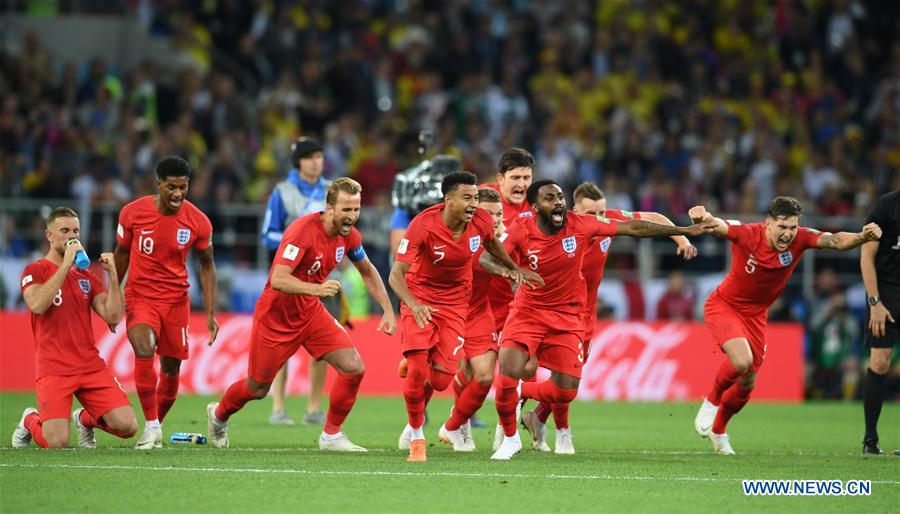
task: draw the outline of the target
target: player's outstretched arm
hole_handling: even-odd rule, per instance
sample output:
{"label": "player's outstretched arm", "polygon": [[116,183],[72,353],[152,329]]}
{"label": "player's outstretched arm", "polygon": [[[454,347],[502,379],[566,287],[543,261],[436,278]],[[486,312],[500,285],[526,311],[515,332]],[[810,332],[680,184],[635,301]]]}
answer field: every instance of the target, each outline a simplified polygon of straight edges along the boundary
{"label": "player's outstretched arm", "polygon": [[101,253],[100,260],[100,264],[107,273],[109,281],[109,286],[106,292],[100,294],[94,297],[92,301],[92,307],[97,314],[109,325],[113,332],[115,327],[121,320],[124,309],[124,298],[120,287],[115,265],[113,253]]}
{"label": "player's outstretched arm", "polygon": [[389,283],[392,289],[398,297],[410,310],[414,316],[417,324],[420,328],[424,328],[431,320],[431,312],[435,312],[439,309],[419,303],[412,295],[408,289],[405,277],[411,266],[403,261],[395,261],[392,267],[389,277]]}
{"label": "player's outstretched arm", "polygon": [[704,224],[695,224],[688,227],[669,226],[649,221],[641,220],[630,220],[632,221],[619,222],[616,226],[616,235],[622,235],[640,238],[681,235],[686,236],[695,236],[712,231],[712,227]]}
{"label": "player's outstretched arm", "polygon": [[76,253],[84,250],[80,243],[76,243],[66,247],[62,264],[50,278],[42,284],[34,284],[23,291],[23,298],[29,310],[36,315],[43,315],[53,302],[67,274],[74,262]]}
{"label": "player's outstretched arm", "polygon": [[[693,245],[686,236],[669,236],[677,244],[676,255],[680,256],[685,260],[689,260],[695,257],[698,253],[698,249]],[[674,227],[674,223],[667,217],[660,213],[649,211],[651,212],[640,212],[640,218],[646,220]]]}
{"label": "player's outstretched arm", "polygon": [[384,313],[382,319],[376,330],[382,330],[389,335],[393,334],[397,325],[394,311],[384,284],[376,267],[375,267],[367,257],[357,262],[354,262],[354,265],[360,273],[364,283],[371,296],[378,302]]}
{"label": "player's outstretched arm", "polygon": [[822,234],[817,241],[817,248],[844,251],[853,249],[868,242],[879,241],[882,232],[880,227],[874,223],[869,223],[863,227],[862,231],[858,233],[842,232],[838,232],[833,234],[829,233]]}
{"label": "player's outstretched arm", "polygon": [[215,315],[217,298],[217,285],[216,268],[213,256],[213,247],[211,245],[203,249],[196,249],[196,251],[200,265],[200,280],[202,292],[207,313],[207,325],[209,337],[208,345],[212,345],[216,338],[219,328]]}
{"label": "player's outstretched arm", "polygon": [[704,206],[698,205],[689,209],[688,214],[694,224],[703,224],[712,227],[712,234],[718,237],[723,237],[727,236],[729,232],[728,225],[725,221],[709,213]]}

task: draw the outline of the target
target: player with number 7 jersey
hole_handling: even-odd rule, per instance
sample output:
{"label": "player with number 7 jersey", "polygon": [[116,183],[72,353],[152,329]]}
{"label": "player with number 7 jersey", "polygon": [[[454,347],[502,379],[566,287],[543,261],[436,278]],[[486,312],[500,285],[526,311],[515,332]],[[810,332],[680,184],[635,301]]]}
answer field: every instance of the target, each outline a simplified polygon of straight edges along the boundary
{"label": "player with number 7 jersey", "polygon": [[[119,215],[115,260],[118,273],[122,277],[128,272],[125,288],[127,336],[135,352],[135,383],[146,423],[144,433],[136,444],[135,449],[162,448],[161,423],[175,401],[179,385],[180,363],[189,357],[189,321],[190,311],[188,274],[186,264],[187,253],[193,248],[200,262],[200,281],[207,313],[207,325],[210,345],[215,340],[218,330],[215,314],[216,296],[216,275],[212,246],[212,226],[206,215],[186,198],[191,171],[190,163],[178,157],[167,157],[159,162],[156,167],[158,194],[140,198],[124,206]],[[153,359],[159,354],[161,374],[157,375]]]}
{"label": "player with number 7 jersey", "polygon": [[726,430],[729,419],[745,406],[755,385],[756,374],[763,363],[766,351],[765,331],[767,323],[767,310],[784,289],[805,250],[815,248],[848,251],[868,241],[879,240],[882,230],[874,223],[866,225],[860,233],[839,232],[834,234],[800,226],[801,206],[793,197],[777,197],[770,202],[765,222],[744,224],[736,220],[723,220],[715,217],[702,206],[695,206],[688,211],[693,222],[712,225],[715,236],[731,241],[732,267],[724,280],[708,297],[704,310],[704,318],[716,344],[727,357],[718,370],[712,387],[695,418],[695,430],[703,437],[709,437],[717,454],[734,455]]}
{"label": "player with number 7 jersey", "polygon": [[[434,390],[441,391],[447,388],[452,380],[463,348],[472,278],[472,262],[481,247],[502,262],[506,275],[519,282],[524,274],[513,262],[494,235],[493,221],[487,212],[477,208],[476,176],[468,172],[453,172],[444,177],[441,188],[445,201],[422,212],[414,218],[398,248],[397,256],[388,281],[401,301],[401,347],[407,362],[407,375],[403,384],[409,422],[401,437],[401,448],[407,440],[409,447],[409,461],[425,461],[424,411]],[[525,277],[536,278],[534,273],[525,273]]]}

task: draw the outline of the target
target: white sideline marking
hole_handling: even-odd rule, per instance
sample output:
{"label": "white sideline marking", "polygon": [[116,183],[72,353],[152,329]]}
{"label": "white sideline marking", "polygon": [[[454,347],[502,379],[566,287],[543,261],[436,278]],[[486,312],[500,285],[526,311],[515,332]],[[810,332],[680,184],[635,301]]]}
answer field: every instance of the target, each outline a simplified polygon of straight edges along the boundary
{"label": "white sideline marking", "polygon": [[[10,464],[2,463],[0,467],[7,468],[87,469],[100,470],[132,470],[200,472],[286,474],[341,476],[390,476],[413,477],[447,477],[480,478],[531,479],[539,478],[552,479],[598,480],[649,481],[727,482],[739,482],[741,478],[678,477],[626,476],[604,475],[571,475],[549,474],[545,475],[525,474],[493,473],[432,472],[426,473],[391,471],[341,471],[321,470],[245,468],[175,467],[107,465],[54,464]],[[872,483],[883,484],[900,485],[900,481],[880,480],[873,480]]]}

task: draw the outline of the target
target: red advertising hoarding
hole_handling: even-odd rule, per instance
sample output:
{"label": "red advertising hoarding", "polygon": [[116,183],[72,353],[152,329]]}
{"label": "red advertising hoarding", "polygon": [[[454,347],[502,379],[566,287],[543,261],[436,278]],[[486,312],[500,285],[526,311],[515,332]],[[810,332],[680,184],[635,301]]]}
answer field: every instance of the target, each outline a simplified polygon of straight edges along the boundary
{"label": "red advertising hoarding", "polygon": [[[708,331],[702,323],[620,322],[604,322],[599,324],[583,374],[579,400],[634,400],[651,401],[700,399],[708,390],[723,356],[714,345]],[[246,376],[252,316],[222,313],[217,317],[221,326],[217,342],[209,348],[204,314],[192,316],[190,334],[191,356],[181,367],[181,393],[218,394],[234,381]],[[759,373],[753,401],[801,401],[803,396],[803,326],[792,324],[772,324],[767,331],[768,348],[765,364]],[[368,369],[360,390],[363,394],[400,395],[403,382],[395,375],[399,358],[399,336],[388,336],[376,331],[377,319],[355,321],[351,334]],[[33,344],[29,314],[21,312],[2,312],[0,318],[0,390],[32,390],[34,381]],[[133,353],[126,338],[124,321],[113,334],[98,317],[94,317],[94,330],[100,352],[126,390],[134,391],[133,368]],[[308,390],[307,364],[308,355],[301,350],[291,359],[288,382],[289,393],[302,394]]]}

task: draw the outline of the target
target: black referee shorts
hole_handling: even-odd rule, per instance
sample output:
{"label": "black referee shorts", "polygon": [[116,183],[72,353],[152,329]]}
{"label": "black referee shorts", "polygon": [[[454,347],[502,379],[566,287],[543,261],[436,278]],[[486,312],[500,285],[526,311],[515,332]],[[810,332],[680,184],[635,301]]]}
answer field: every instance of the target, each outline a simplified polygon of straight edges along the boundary
{"label": "black referee shorts", "polygon": [[873,335],[869,326],[871,307],[867,307],[865,334],[865,344],[871,348],[890,348],[895,344],[900,343],[900,329],[897,322],[900,322],[900,286],[895,286],[879,283],[880,300],[890,313],[896,322],[892,324],[889,320],[886,324],[885,336],[877,338]]}

